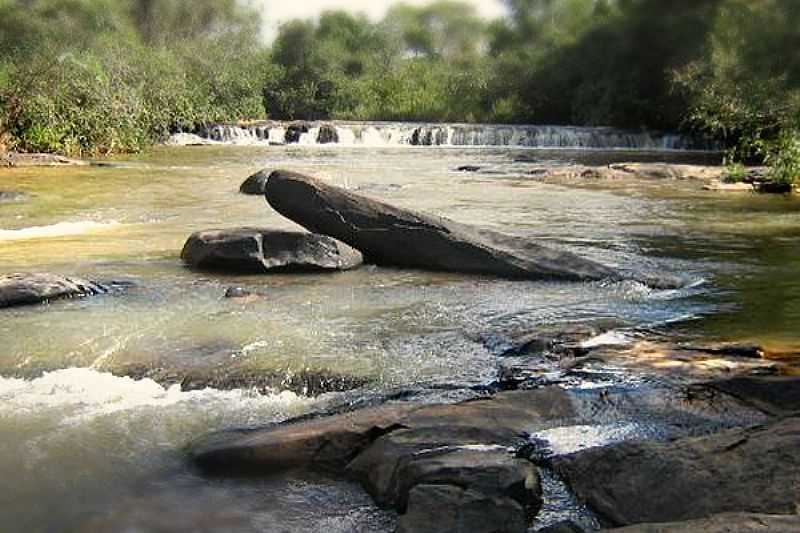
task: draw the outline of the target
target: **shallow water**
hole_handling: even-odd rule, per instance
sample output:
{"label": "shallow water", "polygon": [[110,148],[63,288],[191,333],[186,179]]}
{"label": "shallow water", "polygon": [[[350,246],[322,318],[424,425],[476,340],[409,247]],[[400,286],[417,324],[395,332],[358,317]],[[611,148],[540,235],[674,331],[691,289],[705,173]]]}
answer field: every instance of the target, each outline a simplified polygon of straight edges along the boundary
{"label": "shallow water", "polygon": [[[691,338],[760,343],[776,354],[800,352],[800,201],[794,198],[704,192],[698,182],[640,181],[545,184],[528,173],[533,166],[639,160],[705,160],[706,155],[492,149],[268,147],[161,148],[145,155],[117,159],[111,167],[0,171],[0,189],[28,193],[29,200],[0,204],[0,273],[37,270],[134,283],[125,293],[0,312],[0,525],[31,531],[64,526],[86,531],[137,526],[148,511],[173,500],[176,521],[189,524],[219,507],[207,523],[231,521],[230,530],[305,531],[337,519],[341,530],[382,530],[388,518],[370,508],[360,492],[343,483],[211,483],[197,478],[185,467],[181,447],[210,430],[267,423],[325,407],[341,399],[334,393],[315,399],[283,391],[279,379],[273,394],[210,390],[190,392],[108,374],[134,366],[203,370],[235,365],[289,377],[306,369],[355,376],[368,382],[364,395],[411,387],[441,390],[489,383],[498,376],[497,346],[488,342],[553,324],[603,321],[622,331],[652,331]],[[481,277],[369,267],[334,275],[219,276],[189,272],[177,258],[187,236],[195,230],[250,225],[285,228],[295,227],[270,210],[263,198],[240,196],[238,186],[249,174],[264,167],[302,171],[395,204],[538,239],[629,271],[664,272],[682,276],[691,286],[680,291],[652,291],[639,284],[512,282]],[[231,284],[265,292],[263,300],[241,303],[221,297]],[[454,171],[466,164],[484,167],[477,174]],[[159,530],[152,522],[139,529]]]}

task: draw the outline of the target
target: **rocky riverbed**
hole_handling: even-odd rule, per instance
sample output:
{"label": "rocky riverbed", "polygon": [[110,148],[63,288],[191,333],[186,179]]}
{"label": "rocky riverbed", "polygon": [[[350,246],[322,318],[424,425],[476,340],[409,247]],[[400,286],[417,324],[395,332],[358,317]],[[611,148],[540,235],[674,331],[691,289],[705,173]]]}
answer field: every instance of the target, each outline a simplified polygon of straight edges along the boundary
{"label": "rocky riverbed", "polygon": [[[282,147],[268,153],[213,146],[168,152],[163,158],[118,160],[113,165],[5,170],[1,189],[16,192],[0,206],[3,312],[0,393],[7,463],[0,462],[2,493],[14,495],[13,506],[0,503],[0,517],[31,530],[53,527],[82,531],[183,529],[189,531],[591,531],[624,527],[621,531],[792,530],[796,523],[798,347],[793,341],[794,199],[778,196],[722,194],[701,189],[714,175],[686,162],[625,164],[630,156],[520,152],[392,151],[364,157],[338,147],[321,152]],[[462,249],[459,262],[439,263],[436,256],[450,245]],[[262,193],[281,211],[319,234],[309,234],[268,207]],[[278,192],[268,184],[273,169],[286,167]],[[303,196],[290,191],[294,183],[306,184]],[[362,241],[357,231],[384,235]],[[36,511],[48,501],[48,517]]]}

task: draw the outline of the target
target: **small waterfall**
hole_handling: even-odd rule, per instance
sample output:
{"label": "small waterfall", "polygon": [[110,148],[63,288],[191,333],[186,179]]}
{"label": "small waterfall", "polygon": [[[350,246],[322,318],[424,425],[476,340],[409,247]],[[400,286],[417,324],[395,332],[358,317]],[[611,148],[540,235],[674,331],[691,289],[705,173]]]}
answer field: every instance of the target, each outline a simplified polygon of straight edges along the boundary
{"label": "small waterfall", "polygon": [[366,122],[316,122],[265,122],[241,125],[221,124],[210,126],[204,136],[211,141],[230,144],[278,144],[363,146],[376,147],[405,146],[480,147],[506,147],[563,149],[694,150],[714,150],[718,148],[711,143],[679,134],[642,131],[629,131],[612,128],[596,127],[505,125],[437,124]]}

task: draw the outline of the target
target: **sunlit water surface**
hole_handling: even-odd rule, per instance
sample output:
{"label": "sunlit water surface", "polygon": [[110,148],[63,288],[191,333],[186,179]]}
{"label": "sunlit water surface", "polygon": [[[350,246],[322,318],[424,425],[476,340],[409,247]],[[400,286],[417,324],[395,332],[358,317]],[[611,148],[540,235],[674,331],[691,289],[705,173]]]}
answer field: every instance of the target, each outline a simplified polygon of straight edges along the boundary
{"label": "sunlit water surface", "polygon": [[[698,339],[759,343],[780,354],[800,349],[800,201],[789,197],[711,194],[692,181],[541,183],[530,168],[574,162],[685,159],[677,154],[523,151],[493,149],[265,147],[218,147],[158,149],[147,155],[118,159],[109,167],[0,171],[0,189],[28,193],[28,200],[0,203],[0,272],[45,271],[134,284],[124,293],[0,312],[0,531],[383,531],[392,518],[374,509],[358,488],[333,480],[296,478],[258,482],[203,481],[187,467],[182,450],[193,439],[213,430],[270,423],[347,401],[334,392],[315,399],[277,386],[272,393],[208,390],[190,391],[112,374],[135,365],[202,369],[234,364],[280,376],[313,370],[357,377],[367,383],[358,397],[410,388],[438,390],[486,384],[497,377],[497,353],[486,339],[564,323],[603,321],[628,332],[662,330]],[[326,275],[231,277],[192,273],[177,258],[187,235],[196,230],[245,225],[297,229],[271,210],[262,198],[239,195],[238,186],[250,173],[265,167],[298,170],[395,204],[538,239],[628,271],[663,272],[682,276],[691,286],[679,291],[653,291],[639,284],[512,282],[488,278],[368,267],[352,272]],[[234,284],[265,293],[264,299],[244,302],[222,299],[226,288]],[[454,171],[466,164],[484,167],[477,174]]]}

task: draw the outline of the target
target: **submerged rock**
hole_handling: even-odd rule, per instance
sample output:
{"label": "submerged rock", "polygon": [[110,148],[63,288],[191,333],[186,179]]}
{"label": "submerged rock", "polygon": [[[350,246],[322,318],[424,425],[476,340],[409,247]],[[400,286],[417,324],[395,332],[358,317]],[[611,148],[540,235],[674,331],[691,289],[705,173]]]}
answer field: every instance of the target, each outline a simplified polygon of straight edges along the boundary
{"label": "submerged rock", "polygon": [[28,199],[28,195],[24,193],[11,191],[0,191],[0,203],[9,203],[20,202]]}
{"label": "submerged rock", "polygon": [[73,159],[58,155],[53,154],[31,153],[33,154],[23,153],[6,153],[0,155],[0,167],[10,167],[14,168],[37,167],[68,166],[87,166],[91,164],[86,161]]}
{"label": "submerged rock", "polygon": [[110,289],[98,283],[78,278],[66,277],[58,275],[41,273],[14,273],[16,274],[0,275],[0,308],[34,304],[60,299],[74,297],[81,297],[107,293]]}
{"label": "submerged rock", "polygon": [[327,236],[298,232],[282,231],[258,228],[238,228],[223,230],[208,230],[193,234],[186,243],[181,254],[182,260],[193,268],[240,273],[297,272],[348,270],[359,266],[363,259],[359,252],[340,242]]}
{"label": "submerged rock", "polygon": [[266,184],[270,174],[270,171],[263,169],[248,177],[241,185],[239,190],[241,194],[252,195],[263,195],[266,191]]}
{"label": "submerged rock", "polygon": [[394,207],[327,184],[319,180],[293,172],[277,171],[272,173],[267,183],[266,199],[276,211],[313,232],[332,236],[361,251],[369,261],[381,265],[489,275],[518,279],[594,280],[622,278],[615,270],[571,253],[547,248],[528,239],[475,228],[445,219]]}
{"label": "submerged rock", "polygon": [[606,525],[621,526],[641,523],[682,521],[700,518],[720,513],[742,511],[772,514],[796,514],[800,487],[800,417],[790,417],[759,426],[743,429],[734,429],[703,437],[687,438],[667,443],[632,442],[592,449],[554,459],[554,466],[582,501],[586,503]]}

